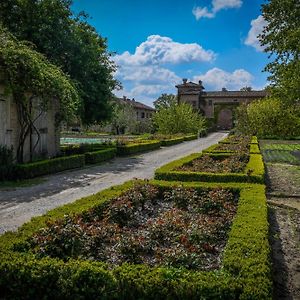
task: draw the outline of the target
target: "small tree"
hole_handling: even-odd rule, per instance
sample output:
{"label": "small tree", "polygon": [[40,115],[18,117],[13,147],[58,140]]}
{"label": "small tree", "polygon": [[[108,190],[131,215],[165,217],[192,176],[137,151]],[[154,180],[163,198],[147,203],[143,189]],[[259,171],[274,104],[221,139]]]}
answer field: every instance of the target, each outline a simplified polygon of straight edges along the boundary
{"label": "small tree", "polygon": [[175,95],[171,94],[162,94],[154,103],[155,108],[157,111],[163,108],[168,108],[172,106],[173,105],[177,104],[177,97]]}
{"label": "small tree", "polygon": [[154,122],[158,129],[158,132],[165,134],[188,133],[197,133],[204,130],[206,128],[205,123],[205,118],[199,114],[195,111],[193,109],[189,104],[184,103],[178,104],[174,103],[168,107],[164,107],[159,110],[154,116]]}

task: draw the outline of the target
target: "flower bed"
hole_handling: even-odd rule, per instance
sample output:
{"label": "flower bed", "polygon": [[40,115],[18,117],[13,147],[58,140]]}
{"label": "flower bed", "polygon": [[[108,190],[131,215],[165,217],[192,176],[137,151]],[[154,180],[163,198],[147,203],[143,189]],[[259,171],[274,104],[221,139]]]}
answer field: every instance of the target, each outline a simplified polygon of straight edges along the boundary
{"label": "flower bed", "polygon": [[245,152],[253,154],[260,154],[260,150],[258,144],[250,144],[242,145],[234,143],[219,143],[214,145],[213,145],[206,149],[201,152],[206,153],[233,153],[237,152],[237,153],[241,152]]}
{"label": "flower bed", "polygon": [[[231,173],[233,172],[225,173],[221,168],[221,172],[215,173],[211,171],[216,163],[208,159],[205,162],[211,161],[203,171],[197,171],[189,170],[194,161],[203,159],[203,156],[208,156],[201,153],[196,153],[172,162],[161,167],[155,171],[155,179],[181,181],[198,181],[221,182],[252,182],[263,183],[265,174],[263,160],[261,154],[250,154],[248,162],[243,170],[237,173]],[[217,154],[210,154],[209,157],[216,159],[223,159],[232,157],[234,161],[235,154],[229,154],[219,153]],[[240,165],[242,163],[238,161],[236,165]],[[227,169],[232,169],[232,167]]]}
{"label": "flower bed", "polygon": [[[43,298],[68,299],[80,298],[89,299],[271,299],[271,283],[270,276],[267,211],[264,185],[248,184],[222,184],[222,190],[217,187],[221,184],[202,183],[204,184],[187,183],[179,189],[180,183],[162,182],[152,181],[150,191],[146,192],[143,188],[135,195],[123,193],[132,188],[133,183],[127,183],[121,186],[112,188],[51,211],[44,216],[35,218],[24,226],[16,233],[7,233],[0,237],[0,288],[2,297],[20,299],[39,299]],[[118,211],[123,215],[123,209],[119,210],[120,197],[126,202],[130,198],[142,200],[139,194],[146,193],[151,200],[144,202],[144,209],[148,210],[148,204],[154,201],[152,205],[164,205],[174,203],[178,210],[186,211],[186,205],[194,208],[193,197],[188,197],[193,202],[180,201],[190,193],[203,197],[216,193],[220,195],[215,199],[223,199],[216,201],[200,202],[198,214],[206,210],[209,223],[211,214],[219,217],[220,202],[228,210],[230,216],[234,211],[230,198],[232,194],[239,195],[238,209],[229,233],[229,238],[221,262],[221,269],[204,271],[189,265],[190,270],[181,267],[184,263],[172,260],[159,266],[151,267],[152,263],[144,264],[124,264],[112,268],[105,263],[93,261],[93,257],[84,260],[83,256],[66,259],[43,257],[45,253],[34,253],[26,250],[33,236],[38,237],[37,232],[43,240],[43,229],[47,222],[53,232],[57,231],[62,235],[57,219],[62,218],[67,214],[71,216],[63,220],[70,220],[77,225],[66,236],[74,246],[65,243],[70,252],[76,251],[76,239],[70,239],[70,234],[79,233],[84,226],[88,237],[102,228],[97,226],[89,228],[91,222],[101,222],[97,218],[98,214],[120,221]],[[161,234],[161,228],[174,231],[183,224],[180,213],[175,220],[164,227],[164,223],[158,222],[153,233],[157,235]],[[175,243],[181,243],[185,246],[186,240],[179,232]],[[167,198],[160,204],[154,200],[158,193]],[[173,236],[163,233],[163,244]],[[144,243],[133,243],[133,251]],[[197,245],[205,247],[201,236]],[[45,250],[52,251],[57,248],[45,246]],[[110,231],[102,230],[102,234],[110,235]],[[123,230],[127,225],[116,223]],[[212,249],[208,247],[208,258]],[[133,214],[139,214],[139,208]],[[83,220],[87,222],[86,226],[82,224]],[[101,249],[101,238],[98,245]],[[139,217],[136,222],[142,222]],[[189,233],[184,230],[184,235]],[[50,241],[45,239],[46,244]],[[128,249],[126,244],[124,249]]]}
{"label": "flower bed", "polygon": [[242,143],[253,144],[258,144],[258,140],[256,136],[252,136],[236,135],[231,135],[229,136],[223,140],[218,143],[223,143],[228,144],[226,143],[233,144],[238,144]]}

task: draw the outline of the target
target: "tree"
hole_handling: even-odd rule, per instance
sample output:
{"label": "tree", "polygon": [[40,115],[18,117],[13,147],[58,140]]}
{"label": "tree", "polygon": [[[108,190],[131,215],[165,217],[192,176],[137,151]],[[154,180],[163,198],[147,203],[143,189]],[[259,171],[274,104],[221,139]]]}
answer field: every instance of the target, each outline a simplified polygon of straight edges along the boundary
{"label": "tree", "polygon": [[171,94],[167,94],[163,93],[154,103],[155,108],[157,111],[163,108],[167,108],[171,106],[176,104],[177,102],[177,97],[175,95]]}
{"label": "tree", "polygon": [[270,137],[274,136],[285,137],[292,137],[300,135],[300,108],[295,106],[288,107],[283,104],[281,100],[274,98],[269,98],[261,100],[255,101],[247,105],[242,105],[237,108],[237,124],[236,129],[240,132],[246,134],[256,135],[259,137]]}
{"label": "tree", "polygon": [[134,109],[130,104],[122,103],[115,102],[113,105],[113,109],[111,121],[112,128],[115,132],[117,134],[123,134],[128,132],[132,133],[134,131],[137,124],[136,118],[136,114]]}
{"label": "tree", "polygon": [[300,15],[300,4],[298,0],[269,0],[268,3],[262,5],[263,16],[267,23],[266,27],[264,28],[263,33],[259,36],[261,44],[265,47],[265,52],[270,53],[269,57],[275,59],[264,68],[264,69],[272,74],[268,77],[273,88],[271,93],[287,103],[297,103],[300,99]]}
{"label": "tree", "polygon": [[162,107],[154,116],[154,122],[158,129],[158,132],[165,134],[188,133],[197,133],[205,129],[205,120],[203,116],[194,111],[191,105],[184,103],[178,104],[174,103],[168,107]]}
{"label": "tree", "polygon": [[244,86],[246,87],[243,87],[239,90],[242,91],[252,91],[252,87]]}
{"label": "tree", "polygon": [[61,69],[52,64],[41,54],[35,51],[23,42],[19,42],[15,37],[0,26],[0,67],[4,82],[17,105],[18,119],[20,124],[19,145],[17,151],[17,162],[23,162],[23,149],[26,138],[32,130],[36,132],[39,138],[39,132],[34,123],[39,116],[34,117],[32,111],[33,100],[39,98],[39,110],[42,112],[47,111],[48,107],[57,99],[59,101],[60,113],[56,116],[57,126],[61,120],[66,120],[73,115],[77,108],[79,101],[79,97],[76,89],[69,77],[64,74]]}
{"label": "tree", "polygon": [[0,19],[5,27],[9,29],[18,39],[29,41],[34,44],[36,50],[42,53],[54,64],[60,67],[64,72],[70,76],[77,88],[81,101],[81,105],[78,112],[84,124],[89,124],[103,120],[110,116],[110,109],[109,102],[112,96],[112,92],[119,84],[113,77],[115,66],[111,59],[111,55],[107,50],[106,40],[99,35],[94,28],[87,23],[87,17],[83,12],[76,16],[72,12],[71,8],[72,0],[8,0],[6,1],[0,1]]}

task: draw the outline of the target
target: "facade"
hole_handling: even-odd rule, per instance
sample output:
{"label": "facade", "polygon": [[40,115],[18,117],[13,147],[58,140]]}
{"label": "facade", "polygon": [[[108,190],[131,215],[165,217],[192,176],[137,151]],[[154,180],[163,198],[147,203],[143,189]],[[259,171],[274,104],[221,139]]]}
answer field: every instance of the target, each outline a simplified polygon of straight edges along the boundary
{"label": "facade", "polygon": [[[32,154],[32,158],[45,157],[55,157],[59,152],[59,132],[55,126],[55,122],[56,108],[52,107],[46,112],[41,112],[38,107],[38,98],[33,101],[33,114],[36,118],[34,125],[39,131],[40,139]],[[12,146],[15,154],[19,144],[20,124],[17,112],[17,105],[13,100],[12,96],[5,93],[5,86],[0,84],[0,145]],[[31,157],[30,153],[37,141],[38,137],[37,133],[34,131],[28,135],[24,145],[24,153],[23,158],[25,162],[29,161]]]}
{"label": "facade", "polygon": [[155,109],[142,103],[135,100],[134,98],[130,99],[125,96],[122,97],[124,98],[117,98],[118,101],[123,104],[130,105],[133,107],[136,113],[136,120],[141,121],[145,121],[148,119],[150,119],[155,112]]}
{"label": "facade", "polygon": [[243,103],[247,104],[255,100],[263,98],[267,96],[267,92],[263,90],[259,91],[245,90],[247,91],[229,91],[224,88],[220,91],[210,91],[206,92],[201,80],[197,83],[189,82],[185,79],[183,79],[183,83],[175,86],[178,90],[177,94],[179,103],[182,102],[189,103],[194,109],[199,111],[215,125],[219,129],[231,129],[234,125],[234,114],[237,106]]}

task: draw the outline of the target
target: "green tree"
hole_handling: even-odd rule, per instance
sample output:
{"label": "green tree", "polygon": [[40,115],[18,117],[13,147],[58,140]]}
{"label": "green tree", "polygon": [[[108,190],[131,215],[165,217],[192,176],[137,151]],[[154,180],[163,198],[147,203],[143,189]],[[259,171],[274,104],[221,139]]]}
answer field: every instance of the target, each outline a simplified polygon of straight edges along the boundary
{"label": "green tree", "polygon": [[162,107],[154,116],[154,122],[157,127],[158,132],[165,134],[188,133],[197,133],[201,131],[205,130],[205,118],[192,109],[191,105],[184,103],[178,104],[174,103],[168,107]]}
{"label": "green tree", "polygon": [[267,21],[267,24],[259,38],[260,38],[261,43],[265,48],[265,52],[268,52],[273,61],[266,65],[265,71],[271,72],[269,79],[273,87],[272,94],[278,97],[283,101],[290,103],[299,102],[300,94],[300,5],[299,0],[269,0],[267,3],[262,5],[263,18]]}
{"label": "green tree", "polygon": [[84,124],[89,124],[103,120],[110,116],[110,107],[108,104],[112,96],[112,90],[118,87],[118,83],[113,77],[115,66],[111,59],[111,55],[107,50],[106,40],[99,35],[94,28],[87,23],[87,16],[83,13],[76,16],[72,13],[71,6],[72,0],[8,0],[6,1],[0,1],[0,19],[4,26],[10,30],[18,39],[29,41],[35,45],[36,50],[44,54],[53,63],[60,67],[65,73],[69,75],[74,82],[79,93],[81,101],[81,105],[78,112]]}
{"label": "green tree", "polygon": [[55,100],[59,100],[60,113],[56,116],[57,126],[61,120],[66,120],[73,115],[77,108],[79,101],[79,97],[77,91],[69,77],[64,74],[61,69],[52,64],[41,54],[35,51],[23,42],[19,42],[15,37],[0,26],[0,62],[1,76],[7,89],[8,93],[12,94],[13,98],[17,105],[18,119],[20,124],[19,145],[17,151],[17,162],[23,162],[23,149],[26,138],[33,129],[39,137],[39,132],[34,123],[36,116],[33,116],[32,109],[33,100],[39,98],[39,110],[42,112],[48,110],[49,106],[54,105]]}
{"label": "green tree", "polygon": [[112,128],[115,133],[119,135],[119,134],[130,133],[134,132],[137,125],[136,114],[135,110],[134,109],[130,104],[122,103],[115,102],[113,105],[113,109],[111,121]]}
{"label": "green tree", "polygon": [[237,124],[236,128],[240,133],[257,135],[259,137],[277,136],[282,137],[292,137],[300,135],[300,109],[295,106],[286,107],[281,100],[274,98],[268,98],[261,100],[255,101],[247,105],[242,105],[237,108]]}
{"label": "green tree", "polygon": [[163,108],[167,108],[171,106],[176,104],[177,102],[177,98],[176,96],[172,94],[168,94],[164,93],[155,101],[154,102],[155,109],[158,111],[159,110]]}

